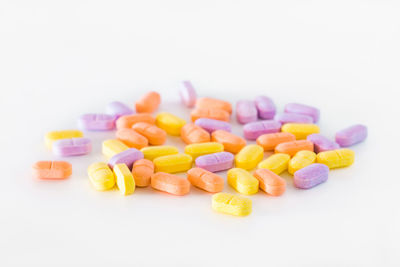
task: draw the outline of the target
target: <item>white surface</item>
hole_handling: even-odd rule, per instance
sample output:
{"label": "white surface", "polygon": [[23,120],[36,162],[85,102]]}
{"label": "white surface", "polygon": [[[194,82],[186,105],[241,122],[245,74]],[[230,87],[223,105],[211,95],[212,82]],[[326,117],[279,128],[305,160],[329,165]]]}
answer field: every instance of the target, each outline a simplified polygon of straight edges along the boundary
{"label": "white surface", "polygon": [[[13,1],[0,1],[0,109],[2,116],[0,209],[0,266],[69,266],[76,265],[117,266],[121,265],[206,266],[221,264],[225,266],[330,266],[399,266],[399,175],[396,171],[398,152],[398,112],[400,25],[400,1],[249,1],[80,1]],[[48,130],[75,128],[77,116],[87,112],[102,112],[109,101],[120,100],[131,105],[147,89],[159,90],[164,100],[160,110],[169,110],[188,119],[190,111],[177,104],[176,84],[183,79],[190,79],[200,95],[226,99],[232,102],[262,94],[272,97],[281,111],[285,103],[295,101],[320,107],[322,133],[332,137],[337,130],[355,123],[365,123],[369,128],[368,141],[354,147],[357,162],[351,167],[332,171],[328,182],[311,190],[295,190],[287,173],[288,190],[284,196],[275,199],[261,192],[253,196],[253,213],[245,219],[214,213],[210,207],[211,195],[194,188],[186,197],[173,197],[148,188],[136,190],[134,195],[123,197],[116,191],[100,193],[93,190],[86,175],[86,168],[92,161],[103,160],[99,147],[102,139],[112,137],[113,133],[87,133],[95,145],[92,155],[69,159],[75,171],[69,180],[58,182],[41,182],[32,180],[29,167],[39,159],[57,159],[43,146],[43,136]],[[179,138],[171,138],[168,143],[180,143]],[[227,185],[225,191],[233,192]],[[241,133],[240,126],[234,132]]]}

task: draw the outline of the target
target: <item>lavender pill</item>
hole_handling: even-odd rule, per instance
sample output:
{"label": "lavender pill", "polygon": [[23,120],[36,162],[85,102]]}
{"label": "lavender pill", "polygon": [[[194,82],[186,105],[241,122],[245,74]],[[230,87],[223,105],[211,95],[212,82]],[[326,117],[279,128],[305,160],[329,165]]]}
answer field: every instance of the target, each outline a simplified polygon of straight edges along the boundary
{"label": "lavender pill", "polygon": [[319,109],[318,109],[314,107],[302,104],[296,103],[290,103],[286,105],[284,111],[286,113],[292,113],[310,116],[311,117],[313,118],[313,122],[316,123],[319,119],[320,114]]}
{"label": "lavender pill", "polygon": [[198,167],[207,170],[211,172],[216,172],[225,170],[233,168],[234,156],[232,153],[226,152],[217,152],[219,153],[215,153],[202,156],[198,157],[195,161],[196,167]]}
{"label": "lavender pill", "polygon": [[106,112],[107,114],[115,116],[115,119],[119,118],[121,116],[125,115],[129,115],[134,114],[134,111],[130,108],[121,102],[117,101],[113,101],[115,102],[110,102],[106,107]]}
{"label": "lavender pill", "polygon": [[269,120],[274,118],[276,111],[276,107],[274,103],[271,98],[264,96],[257,96],[255,100],[255,105],[258,112],[258,117],[265,120]]}
{"label": "lavender pill", "polygon": [[294,175],[294,183],[295,187],[302,189],[309,189],[318,185],[324,182],[328,179],[329,169],[329,167],[323,164],[315,163],[314,163],[295,172]]}
{"label": "lavender pill", "polygon": [[255,121],[258,119],[258,113],[254,101],[242,100],[238,102],[237,101],[236,110],[236,114],[237,120],[239,123],[243,124]]}
{"label": "lavender pill", "polygon": [[283,124],[290,123],[309,123],[309,124],[313,123],[313,118],[310,116],[301,114],[291,113],[283,113],[275,116],[275,120],[278,121]]}
{"label": "lavender pill", "polygon": [[115,118],[113,115],[105,114],[85,114],[81,116],[80,116],[78,120],[78,124],[81,129],[92,131],[100,131],[113,130],[115,126]]}
{"label": "lavender pill", "polygon": [[244,131],[244,137],[249,140],[255,140],[261,135],[269,133],[275,133],[279,132],[281,127],[281,123],[274,120],[263,120],[265,121],[260,121],[248,123],[249,124],[244,125],[243,129]]}
{"label": "lavender pill", "polygon": [[232,131],[231,126],[230,124],[224,121],[217,120],[206,118],[200,118],[195,121],[195,124],[199,126],[210,133],[211,133],[217,130],[223,130],[229,132],[231,132]]}
{"label": "lavender pill", "polygon": [[336,142],[342,147],[348,147],[361,142],[365,140],[367,136],[367,127],[363,125],[359,124],[358,125],[354,125],[340,131],[336,133]]}
{"label": "lavender pill", "polygon": [[135,161],[145,158],[142,152],[141,151],[134,148],[131,148],[117,154],[110,158],[108,164],[112,169],[116,164],[123,163],[127,165],[129,169],[132,169],[132,167]]}
{"label": "lavender pill", "polygon": [[73,156],[84,155],[90,153],[92,149],[91,140],[88,138],[72,138],[68,139],[61,139],[54,142],[52,146],[53,153],[58,156]]}
{"label": "lavender pill", "polygon": [[320,134],[312,134],[307,136],[307,140],[312,142],[314,145],[314,152],[316,153],[333,150],[340,148],[340,146],[335,142]]}

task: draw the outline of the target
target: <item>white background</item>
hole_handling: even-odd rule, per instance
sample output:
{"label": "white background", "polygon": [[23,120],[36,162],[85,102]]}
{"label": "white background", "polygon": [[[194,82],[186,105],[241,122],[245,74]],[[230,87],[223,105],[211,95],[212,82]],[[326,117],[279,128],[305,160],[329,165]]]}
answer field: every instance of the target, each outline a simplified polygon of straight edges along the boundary
{"label": "white background", "polygon": [[[0,0],[0,110],[2,114],[0,148],[1,175],[0,198],[0,266],[55,266],[94,265],[99,266],[144,265],[181,266],[268,266],[400,266],[399,241],[400,237],[398,153],[399,120],[398,101],[400,61],[400,1],[351,1],[84,1],[34,1]],[[123,197],[117,191],[97,192],[91,188],[85,169],[92,162],[104,159],[100,152],[101,140],[113,137],[113,132],[86,134],[93,140],[94,150],[91,155],[71,158],[74,173],[67,181],[34,181],[29,171],[34,161],[57,159],[44,147],[43,136],[49,130],[75,128],[78,115],[89,112],[103,112],[106,104],[115,99],[131,105],[147,90],[158,90],[164,99],[159,111],[166,110],[189,119],[189,110],[178,104],[177,85],[183,79],[190,79],[200,95],[220,98],[234,102],[240,99],[250,99],[261,94],[272,97],[281,111],[286,103],[294,101],[317,106],[321,111],[320,127],[323,134],[333,138],[335,131],[355,123],[364,123],[370,128],[367,142],[355,146],[356,162],[349,168],[332,170],[328,182],[309,190],[296,190],[288,173],[283,175],[288,183],[287,193],[278,199],[261,192],[253,196],[253,214],[242,219],[211,211],[211,195],[194,188],[188,196],[175,197],[149,189],[137,189],[132,196]],[[183,148],[179,138],[170,138],[168,142]],[[236,134],[243,134],[232,116]],[[234,193],[227,185],[224,191]]]}

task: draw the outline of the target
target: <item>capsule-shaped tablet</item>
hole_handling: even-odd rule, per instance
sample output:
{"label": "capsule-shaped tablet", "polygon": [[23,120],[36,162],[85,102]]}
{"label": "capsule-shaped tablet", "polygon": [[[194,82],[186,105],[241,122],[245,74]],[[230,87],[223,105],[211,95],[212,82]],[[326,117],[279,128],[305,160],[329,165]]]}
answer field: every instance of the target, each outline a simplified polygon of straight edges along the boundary
{"label": "capsule-shaped tablet", "polygon": [[192,123],[190,123],[182,127],[181,132],[181,137],[183,141],[187,144],[199,143],[210,142],[210,135],[207,131],[196,125]]}
{"label": "capsule-shaped tablet", "polygon": [[194,107],[197,97],[196,91],[190,81],[183,81],[180,88],[179,92],[182,103],[187,107],[192,108],[190,107]]}
{"label": "capsule-shaped tablet", "polygon": [[303,115],[307,115],[313,118],[313,122],[315,123],[318,122],[320,113],[318,109],[314,107],[302,104],[294,103],[290,103],[285,106],[284,111],[286,113],[294,113]]}
{"label": "capsule-shaped tablet", "polygon": [[214,193],[222,191],[224,186],[224,180],[222,177],[211,172],[201,168],[191,168],[187,173],[187,178],[191,184],[195,186],[208,192]]}
{"label": "capsule-shaped tablet", "polygon": [[134,162],[132,169],[132,174],[135,181],[136,186],[141,187],[146,187],[150,185],[151,181],[151,177],[154,173],[154,165],[152,161],[145,159],[141,159]]}
{"label": "capsule-shaped tablet", "polygon": [[291,157],[295,155],[298,152],[304,150],[312,151],[314,150],[313,143],[307,140],[298,140],[294,141],[286,142],[278,144],[275,148],[275,153],[284,153],[290,155]]}
{"label": "capsule-shaped tablet", "polygon": [[223,144],[224,148],[225,151],[230,152],[234,154],[238,153],[246,144],[246,140],[241,137],[225,131],[223,130],[217,130],[212,133],[211,138],[212,142],[217,142]]}
{"label": "capsule-shaped tablet", "polygon": [[237,168],[241,168],[246,170],[250,170],[255,168],[260,161],[262,161],[264,155],[264,151],[262,147],[258,145],[252,144],[244,147],[235,157],[235,164]]}
{"label": "capsule-shaped tablet", "polygon": [[151,114],[143,113],[139,113],[141,114],[124,115],[120,117],[116,120],[116,127],[117,129],[128,128],[132,128],[133,125],[140,122],[145,122],[151,124],[155,124],[155,119]]}
{"label": "capsule-shaped tablet", "polygon": [[55,155],[60,156],[74,156],[83,155],[87,154],[91,152],[92,148],[91,140],[88,138],[71,138],[67,139],[61,139],[54,142],[52,146],[52,150]]}
{"label": "capsule-shaped tablet", "polygon": [[301,123],[308,124],[306,123],[312,124],[313,122],[313,118],[310,116],[301,114],[293,113],[283,113],[275,116],[275,120],[280,122],[281,124],[292,123]]}
{"label": "capsule-shaped tablet", "polygon": [[113,130],[115,126],[115,118],[113,115],[105,114],[85,114],[81,116],[80,116],[78,120],[78,124],[80,129],[91,131],[102,131]]}
{"label": "capsule-shaped tablet", "polygon": [[343,148],[344,149],[330,150],[332,151],[321,152],[317,154],[317,162],[323,164],[327,165],[330,169],[337,168],[346,167],[352,165],[354,162],[355,155],[354,151],[349,149]]}
{"label": "capsule-shaped tablet", "polygon": [[131,147],[138,149],[141,149],[148,146],[148,142],[147,138],[136,132],[135,130],[126,128],[123,128],[116,131],[116,138],[128,146]]}
{"label": "capsule-shaped tablet", "polygon": [[259,96],[255,98],[255,104],[258,112],[258,116],[260,119],[269,120],[273,119],[275,115],[276,111],[276,107],[274,103],[271,98],[264,96]]}
{"label": "capsule-shaped tablet", "polygon": [[298,151],[294,156],[289,162],[288,165],[288,172],[293,175],[296,171],[301,169],[316,162],[316,155],[314,152],[310,151]]}
{"label": "capsule-shaped tablet", "polygon": [[199,126],[211,134],[213,132],[217,130],[223,130],[229,132],[231,132],[232,131],[231,126],[228,122],[217,120],[206,118],[199,118],[201,119],[197,119],[195,122],[196,125]]}
{"label": "capsule-shaped tablet", "polygon": [[45,136],[45,143],[47,147],[51,149],[52,147],[53,142],[57,140],[64,139],[75,138],[79,138],[83,137],[83,133],[81,131],[77,130],[63,130],[61,131],[56,131],[48,132]]}
{"label": "capsule-shaped tablet", "polygon": [[120,164],[121,163],[126,164],[129,169],[132,169],[134,162],[138,160],[143,159],[143,154],[141,151],[134,148],[129,148],[129,149],[114,155],[115,156],[111,157],[108,163],[111,168],[113,168],[116,164]]}
{"label": "capsule-shaped tablet", "polygon": [[244,100],[242,100],[237,102],[236,109],[236,113],[237,121],[242,124],[246,124],[247,123],[256,121],[258,118],[258,112],[254,101]]}
{"label": "capsule-shaped tablet", "polygon": [[322,164],[315,163],[299,170],[294,173],[294,183],[295,187],[302,189],[308,189],[320,184],[324,182],[328,179],[329,169],[326,165]]}
{"label": "capsule-shaped tablet", "polygon": [[198,157],[195,161],[196,167],[198,167],[207,170],[211,172],[216,172],[225,170],[233,168],[234,160],[234,156],[232,153],[226,152],[217,152],[219,153],[214,153]]}
{"label": "capsule-shaped tablet", "polygon": [[280,132],[280,133],[263,134],[257,138],[257,144],[263,147],[264,151],[269,151],[274,150],[277,145],[281,143],[292,141],[296,141],[296,137],[293,134]]}
{"label": "capsule-shaped tablet", "polygon": [[292,123],[288,123],[283,125],[281,131],[291,133],[295,136],[297,140],[302,140],[307,138],[307,136],[315,133],[319,133],[320,130],[318,126],[314,124],[308,124]]}
{"label": "capsule-shaped tablet", "polygon": [[277,153],[272,155],[258,164],[258,168],[263,169],[267,169],[277,174],[278,175],[287,170],[288,168],[288,163],[291,157],[287,154],[281,153]]}
{"label": "capsule-shaped tablet", "polygon": [[155,158],[168,155],[178,154],[180,152],[179,151],[176,147],[172,146],[152,146],[150,147],[146,147],[141,149],[145,159],[147,159],[153,161]]}
{"label": "capsule-shaped tablet", "polygon": [[260,136],[264,134],[272,133],[276,133],[280,131],[282,125],[278,122],[273,120],[264,120],[266,121],[262,121],[252,122],[247,124],[243,126],[244,133],[244,137],[249,140],[255,140]]}
{"label": "capsule-shaped tablet", "polygon": [[342,147],[348,147],[356,144],[361,142],[365,140],[367,136],[367,127],[363,125],[359,124],[360,125],[354,125],[340,131],[336,133],[336,137],[335,138],[337,143]]}
{"label": "capsule-shaped tablet", "polygon": [[162,172],[158,172],[154,174],[153,174],[151,178],[151,184],[152,188],[153,188],[160,191],[166,192],[170,194],[181,196],[182,195],[188,194],[190,190],[190,183],[187,179],[171,174]]}
{"label": "capsule-shaped tablet", "polygon": [[335,142],[331,140],[320,134],[312,134],[307,136],[307,140],[311,141],[314,145],[314,152],[316,153],[333,150],[338,149],[340,148],[338,144]]}
{"label": "capsule-shaped tablet", "polygon": [[205,142],[207,143],[202,143],[192,144],[185,146],[185,150],[184,148],[185,153],[191,156],[195,159],[200,156],[219,152],[222,152],[224,149],[223,145],[219,143],[215,142]]}
{"label": "capsule-shaped tablet", "polygon": [[191,156],[186,154],[173,154],[175,155],[170,155],[159,157],[153,160],[156,172],[160,172],[173,173],[184,172],[188,170],[192,167],[192,162],[193,160]]}
{"label": "capsule-shaped tablet", "polygon": [[69,163],[65,161],[40,161],[35,163],[32,167],[33,173],[34,178],[44,180],[56,180],[65,179],[69,177],[72,173],[72,165]]}
{"label": "capsule-shaped tablet", "polygon": [[113,156],[126,150],[130,148],[122,142],[118,140],[114,139],[109,139],[102,142],[102,154],[108,158],[114,157]]}
{"label": "capsule-shaped tablet", "polygon": [[161,102],[161,98],[160,94],[154,91],[151,91],[142,96],[135,104],[136,110],[136,112],[141,113],[153,113],[159,106]]}
{"label": "capsule-shaped tablet", "polygon": [[106,113],[115,117],[116,119],[124,115],[129,115],[134,114],[134,111],[123,103],[118,101],[115,101],[108,103],[106,107]]}
{"label": "capsule-shaped tablet", "polygon": [[126,164],[120,163],[118,164],[117,164],[113,167],[113,171],[115,178],[117,186],[121,194],[125,195],[129,195],[134,193],[135,189],[135,181],[131,172],[129,169]]}
{"label": "capsule-shaped tablet", "polygon": [[248,195],[254,194],[258,192],[259,185],[259,181],[251,174],[247,171],[243,169],[239,168],[232,168],[234,169],[230,169],[227,173],[227,176],[228,184],[240,193]]}
{"label": "capsule-shaped tablet", "polygon": [[226,193],[217,193],[212,196],[212,209],[219,212],[236,216],[245,216],[249,215],[252,211],[252,203],[251,199],[241,197]]}
{"label": "capsule-shaped tablet", "polygon": [[226,111],[221,109],[209,108],[195,108],[191,113],[191,118],[192,122],[194,122],[199,119],[202,118],[208,118],[223,121],[228,122],[230,117],[230,114]]}
{"label": "capsule-shaped tablet", "polygon": [[99,191],[103,191],[108,190],[114,187],[115,183],[115,177],[112,171],[106,163],[100,162],[99,163],[95,163],[91,164],[88,168],[88,173],[89,179],[94,188]]}
{"label": "capsule-shaped tablet", "polygon": [[230,114],[232,113],[232,106],[229,102],[213,98],[205,97],[197,99],[196,104],[196,108],[208,108],[219,109],[224,110]]}
{"label": "capsule-shaped tablet", "polygon": [[147,138],[149,144],[154,145],[161,145],[165,143],[167,137],[167,133],[163,130],[156,126],[148,123],[142,122],[133,125],[132,128],[133,129],[140,134]]}
{"label": "capsule-shaped tablet", "polygon": [[258,178],[260,188],[265,192],[270,195],[274,196],[278,196],[282,195],[285,191],[286,189],[286,181],[278,175],[271,171],[267,169],[257,169],[253,174],[253,175],[257,180]]}
{"label": "capsule-shaped tablet", "polygon": [[167,132],[167,134],[173,135],[175,136],[179,136],[181,132],[181,128],[186,124],[186,121],[170,113],[164,112],[160,113],[156,116],[156,125],[160,128]]}

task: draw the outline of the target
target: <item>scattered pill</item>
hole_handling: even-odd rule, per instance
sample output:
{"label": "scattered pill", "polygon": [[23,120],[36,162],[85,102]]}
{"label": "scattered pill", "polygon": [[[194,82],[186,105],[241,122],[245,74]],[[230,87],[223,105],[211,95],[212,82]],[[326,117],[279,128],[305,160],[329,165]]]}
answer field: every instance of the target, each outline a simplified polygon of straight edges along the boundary
{"label": "scattered pill", "polygon": [[160,94],[154,91],[151,91],[142,96],[135,104],[136,110],[136,112],[141,113],[152,113],[157,109],[161,102],[161,98]]}
{"label": "scattered pill", "polygon": [[230,114],[232,113],[232,106],[229,102],[213,98],[205,97],[197,99],[196,104],[196,108],[210,108],[224,110]]}
{"label": "scattered pill", "polygon": [[317,154],[317,162],[323,164],[327,165],[330,169],[337,168],[346,167],[352,165],[354,162],[355,155],[354,151],[346,148],[342,148],[342,149],[333,150],[324,152],[321,152]]}
{"label": "scattered pill", "polygon": [[275,120],[278,121],[283,124],[290,123],[313,123],[313,117],[306,115],[294,113],[283,113],[275,116]]}
{"label": "scattered pill", "polygon": [[167,134],[173,135],[175,136],[179,136],[181,132],[181,128],[186,124],[186,121],[170,113],[164,112],[160,113],[156,116],[156,125],[160,128],[167,132]]}
{"label": "scattered pill", "polygon": [[197,95],[195,90],[190,81],[183,81],[180,88],[179,92],[181,99],[182,103],[186,106],[190,108],[195,106]]}
{"label": "scattered pill", "polygon": [[286,142],[278,144],[275,148],[275,153],[285,153],[291,156],[293,156],[299,151],[303,150],[314,151],[313,143],[307,140],[298,140],[294,141]]}
{"label": "scattered pill", "polygon": [[134,111],[130,108],[121,102],[117,101],[113,101],[115,102],[110,102],[106,107],[106,112],[107,114],[115,116],[115,118],[118,118],[124,115],[130,115],[134,113]]}
{"label": "scattered pill", "polygon": [[301,169],[316,162],[316,155],[314,152],[305,150],[307,151],[300,151],[295,154],[293,158],[289,161],[288,166],[288,172],[293,175],[296,171]]}
{"label": "scattered pill", "polygon": [[232,168],[234,169],[230,169],[227,173],[227,176],[228,184],[240,193],[248,195],[254,194],[258,192],[259,185],[259,181],[251,174],[247,171],[243,169],[239,168]]}
{"label": "scattered pill", "polygon": [[127,166],[126,164],[120,163],[118,164],[117,164],[113,167],[113,171],[118,189],[123,195],[129,195],[134,193],[135,189],[135,181],[131,172]]}
{"label": "scattered pill", "polygon": [[154,173],[154,165],[152,161],[145,159],[141,159],[134,162],[132,169],[132,174],[135,181],[136,186],[139,187],[146,187],[150,185],[151,181],[151,177]]}
{"label": "scattered pill", "polygon": [[122,142],[118,140],[114,139],[109,139],[102,142],[102,154],[108,158],[114,157],[113,156],[126,150],[130,148]]}
{"label": "scattered pill", "polygon": [[141,114],[124,115],[120,117],[116,120],[116,128],[119,129],[126,128],[130,128],[135,124],[141,122],[145,122],[151,124],[155,124],[155,119],[151,114],[143,113],[139,113]]}
{"label": "scattered pill", "polygon": [[320,134],[312,134],[307,136],[307,140],[311,141],[314,145],[314,152],[317,153],[326,151],[333,150],[340,148],[338,144],[335,142],[331,140]]}
{"label": "scattered pill", "polygon": [[286,188],[286,181],[278,175],[275,173],[267,169],[257,169],[253,174],[253,175],[257,180],[258,178],[260,188],[265,192],[270,195],[275,196],[279,196],[283,194],[285,192]]}
{"label": "scattered pill", "polygon": [[249,170],[254,169],[263,158],[264,155],[264,151],[262,147],[258,145],[252,144],[244,147],[235,157],[235,164],[237,168],[241,168],[247,170]]}
{"label": "scattered pill", "polygon": [[126,164],[129,169],[132,169],[134,162],[138,160],[143,159],[143,154],[141,151],[134,148],[130,148],[128,149],[123,151],[111,157],[108,163],[111,168],[113,168],[116,164],[120,164],[121,163]]}
{"label": "scattered pill", "polygon": [[222,191],[224,186],[224,180],[222,177],[211,172],[201,168],[191,168],[187,173],[187,178],[191,184],[195,186],[208,192],[214,193]]}
{"label": "scattered pill", "polygon": [[348,147],[361,142],[365,140],[367,136],[367,127],[359,124],[360,125],[354,125],[340,131],[336,133],[336,142],[342,147]]}
{"label": "scattered pill", "polygon": [[195,159],[200,156],[219,152],[222,152],[224,149],[223,145],[219,143],[215,142],[208,142],[204,143],[200,143],[187,145],[184,150],[186,154],[188,154],[194,158],[192,159]]}
{"label": "scattered pill", "polygon": [[260,121],[248,123],[249,124],[244,125],[243,129],[244,131],[244,137],[249,140],[255,140],[260,136],[264,134],[272,133],[276,133],[280,131],[282,125],[278,122],[273,120],[263,120],[265,121]]}
{"label": "scattered pill", "polygon": [[198,167],[207,170],[211,172],[215,172],[227,170],[233,168],[234,162],[234,156],[232,153],[226,152],[217,152],[219,153],[214,153],[206,155],[200,156],[195,160],[196,167]]}
{"label": "scattered pill", "polygon": [[306,139],[308,135],[316,133],[319,133],[320,130],[318,126],[314,124],[309,124],[291,123],[287,123],[282,126],[282,132],[288,132],[294,134],[297,140],[299,140]]}
{"label": "scattered pill", "polygon": [[99,163],[95,163],[91,164],[88,168],[88,173],[89,179],[94,188],[99,191],[103,191],[108,190],[114,187],[115,183],[115,177],[112,171],[106,163],[100,162]]}
{"label": "scattered pill", "polygon": [[87,138],[70,138],[68,139],[61,139],[54,142],[53,141],[52,149],[53,153],[58,156],[75,156],[88,154],[91,152],[92,148],[91,140]]}
{"label": "scattered pill", "polygon": [[183,141],[187,144],[199,143],[210,142],[211,138],[210,139],[210,134],[205,130],[199,126],[196,125],[192,123],[189,123],[182,127],[181,132],[181,137]]}
{"label": "scattered pill", "polygon": [[295,187],[303,189],[308,189],[320,184],[324,182],[328,179],[329,169],[326,165],[322,164],[315,163],[299,170],[294,173],[294,183]]}
{"label": "scattered pill", "polygon": [[141,149],[148,146],[148,142],[147,138],[136,132],[135,130],[126,128],[123,128],[116,131],[116,138],[122,142],[126,145],[137,149]]}
{"label": "scattered pill", "polygon": [[270,120],[274,118],[276,111],[276,107],[274,103],[271,98],[264,96],[259,96],[255,98],[255,103],[258,113],[258,117],[265,120]]}
{"label": "scattered pill", "polygon": [[212,142],[217,142],[223,144],[224,148],[225,151],[230,152],[234,154],[238,153],[246,144],[246,140],[239,136],[233,134],[229,132],[222,130],[217,130],[212,133],[211,138]]}
{"label": "scattered pill", "polygon": [[154,189],[165,192],[175,195],[181,196],[182,195],[188,194],[190,190],[190,183],[187,179],[171,174],[162,172],[158,172],[158,173],[153,174],[151,178],[151,185]]}
{"label": "scattered pill", "polygon": [[218,120],[228,122],[230,118],[230,114],[226,111],[221,109],[209,108],[195,108],[191,113],[191,118],[192,122],[194,122],[199,119],[202,118],[206,118]]}
{"label": "scattered pill", "polygon": [[288,168],[288,163],[291,157],[287,154],[281,153],[277,153],[270,156],[266,159],[262,161],[258,164],[258,168],[263,169],[267,169],[277,174],[278,175],[287,170]]}
{"label": "scattered pill", "polygon": [[78,120],[79,129],[80,128],[85,130],[94,131],[100,131],[113,130],[115,126],[115,118],[113,115],[103,114],[85,114],[81,116],[80,116]]}
{"label": "scattered pill", "polygon": [[206,118],[200,118],[195,121],[195,124],[199,126],[210,133],[210,134],[215,131],[218,130],[223,130],[229,132],[231,132],[232,131],[231,126],[228,122],[212,119]]}
{"label": "scattered pill", "polygon": [[296,141],[296,137],[293,135],[294,134],[281,132],[279,133],[263,134],[256,139],[258,146],[259,144],[262,148],[263,146],[264,151],[269,151],[274,150],[277,145],[281,143],[292,141]]}
{"label": "scattered pill", "polygon": [[155,158],[153,161],[155,167],[155,171],[157,172],[176,173],[180,172],[184,172],[188,170],[192,167],[192,162],[193,160],[191,156],[186,154],[172,154],[174,155],[169,155]]}
{"label": "scattered pill", "polygon": [[148,141],[150,145],[161,145],[165,143],[167,137],[167,133],[162,129],[152,124],[147,123],[143,122],[140,122],[133,125],[132,128],[133,129],[140,134],[147,138]]}
{"label": "scattered pill", "polygon": [[245,216],[249,215],[252,211],[252,203],[251,199],[246,198],[237,196],[231,194],[223,193],[217,193],[212,196],[212,209],[219,212],[236,216]]}
{"label": "scattered pill", "polygon": [[35,163],[32,167],[33,172],[33,176],[37,179],[46,180],[59,180],[68,178],[72,173],[72,166],[70,163],[63,161],[40,161]]}
{"label": "scattered pill", "polygon": [[318,122],[320,113],[318,109],[314,107],[306,105],[295,103],[290,103],[285,106],[284,111],[286,113],[293,113],[311,116],[313,118],[313,122],[315,123]]}
{"label": "scattered pill", "polygon": [[141,149],[142,152],[144,156],[144,158],[152,161],[156,158],[168,155],[178,154],[180,152],[179,151],[176,147],[172,146],[149,146],[151,147],[146,147]]}
{"label": "scattered pill", "polygon": [[242,100],[237,102],[236,109],[236,113],[237,121],[242,124],[250,123],[251,122],[257,121],[258,117],[258,112],[254,101],[244,100]]}
{"label": "scattered pill", "polygon": [[75,138],[79,138],[83,137],[83,133],[81,131],[77,130],[62,130],[60,131],[56,131],[48,132],[45,136],[45,143],[47,147],[51,149],[52,147],[53,142],[57,140],[64,139]]}

